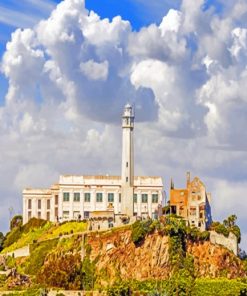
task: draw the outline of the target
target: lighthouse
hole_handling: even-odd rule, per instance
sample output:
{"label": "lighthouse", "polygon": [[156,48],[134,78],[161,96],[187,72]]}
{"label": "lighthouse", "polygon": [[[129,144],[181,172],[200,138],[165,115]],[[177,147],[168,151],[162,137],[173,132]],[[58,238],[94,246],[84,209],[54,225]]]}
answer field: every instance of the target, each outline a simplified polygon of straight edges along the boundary
{"label": "lighthouse", "polygon": [[134,208],[133,202],[134,188],[134,140],[133,136],[134,128],[134,112],[133,107],[129,104],[125,104],[124,111],[122,117],[122,173],[121,177],[122,183],[122,198],[121,213],[133,218]]}

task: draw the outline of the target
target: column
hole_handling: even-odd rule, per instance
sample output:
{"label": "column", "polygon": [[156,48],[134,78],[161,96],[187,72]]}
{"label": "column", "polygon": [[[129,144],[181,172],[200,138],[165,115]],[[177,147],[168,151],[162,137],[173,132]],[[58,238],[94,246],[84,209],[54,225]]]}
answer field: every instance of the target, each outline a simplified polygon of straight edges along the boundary
{"label": "column", "polygon": [[62,222],[63,216],[63,190],[59,190],[58,196],[59,194],[58,201],[58,213],[59,221]]}
{"label": "column", "polygon": [[41,201],[41,215],[42,219],[45,219],[46,221],[46,200],[47,202],[46,198],[42,197],[40,197]]}
{"label": "column", "polygon": [[90,208],[90,212],[93,211],[95,211],[96,207],[96,191],[97,190],[93,189],[89,192],[91,192],[91,197]]}
{"label": "column", "polygon": [[84,191],[82,188],[80,191],[80,214],[82,219],[84,219]]}
{"label": "column", "polygon": [[74,190],[72,189],[68,192],[70,192],[70,196],[69,207],[69,220],[73,220],[74,218],[73,207],[74,199],[73,201],[74,197]]}
{"label": "column", "polygon": [[117,191],[114,191],[114,213],[117,214],[118,214],[120,206],[119,203],[119,192],[120,194],[119,190],[115,190]]}
{"label": "column", "polygon": [[148,193],[148,200],[147,209],[149,217],[152,218],[152,195],[151,191],[149,192]]}
{"label": "column", "polygon": [[137,194],[137,216],[141,216],[141,204],[142,206],[141,199],[141,191],[138,191]]}
{"label": "column", "polygon": [[105,188],[102,193],[103,193],[103,210],[106,211],[107,210],[108,202],[108,194],[106,193],[108,193]]}
{"label": "column", "polygon": [[38,218],[37,207],[37,198],[35,197],[36,198],[32,198],[32,217],[34,217]]}

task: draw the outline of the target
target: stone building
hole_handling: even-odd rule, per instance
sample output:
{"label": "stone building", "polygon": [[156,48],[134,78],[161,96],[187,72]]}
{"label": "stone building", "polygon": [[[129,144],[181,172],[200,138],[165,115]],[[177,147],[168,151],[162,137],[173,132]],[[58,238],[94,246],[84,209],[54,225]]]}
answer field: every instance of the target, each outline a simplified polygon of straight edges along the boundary
{"label": "stone building", "polygon": [[196,176],[191,182],[190,178],[190,174],[188,171],[187,176],[187,181],[186,188],[180,189],[175,189],[173,181],[171,181],[170,196],[170,212],[179,216],[183,217],[187,224],[193,227],[194,226],[198,228],[202,231],[208,229],[208,228],[212,222],[211,211],[211,194],[206,192],[205,186],[201,180]]}
{"label": "stone building", "polygon": [[26,223],[31,217],[35,217],[53,221],[61,221],[81,218],[100,217],[106,217],[126,216],[130,218],[137,216],[144,217],[156,217],[161,209],[163,202],[163,183],[161,177],[138,176],[134,176],[134,112],[132,106],[127,104],[124,109],[122,120],[122,172],[121,176],[112,176],[104,175],[100,176],[74,175],[61,175],[58,183],[53,185],[48,189],[36,189],[28,188],[23,190],[23,222]]}

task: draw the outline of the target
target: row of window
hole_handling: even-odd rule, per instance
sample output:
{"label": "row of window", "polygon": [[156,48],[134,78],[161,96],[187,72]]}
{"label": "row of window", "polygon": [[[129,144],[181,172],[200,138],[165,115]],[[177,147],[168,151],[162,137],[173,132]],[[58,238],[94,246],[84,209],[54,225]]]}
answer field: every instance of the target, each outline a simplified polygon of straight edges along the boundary
{"label": "row of window", "polygon": [[[64,192],[63,195],[63,201],[65,202],[69,202],[70,198],[70,193],[68,192]],[[96,193],[96,202],[103,202],[103,193]],[[91,200],[91,193],[84,193],[84,201],[86,202],[90,202]],[[141,197],[141,202],[143,203],[147,203],[148,201],[148,194],[142,194]],[[80,193],[74,193],[74,199],[73,197],[74,202],[80,202]],[[108,202],[114,202],[114,193],[108,193]],[[152,203],[158,203],[158,194],[152,194]],[[46,202],[46,208],[48,211],[51,207],[51,201],[48,199]],[[32,209],[32,199],[29,199],[28,202],[28,209]],[[137,194],[134,194],[134,198],[133,196],[134,203],[137,203]],[[42,209],[41,208],[41,200],[38,200],[38,210]],[[119,202],[121,202],[121,194],[119,194]],[[57,205],[58,203],[57,199],[58,197],[56,195],[56,200],[55,204]]]}
{"label": "row of window", "polygon": [[[50,210],[51,206],[51,202],[49,198],[47,201],[46,199],[46,209],[49,210]],[[28,209],[32,209],[32,199],[29,199],[28,202]],[[38,210],[42,209],[41,208],[42,202],[40,198],[38,201]],[[58,205],[58,202],[55,202],[55,204],[56,205]],[[57,198],[55,198],[55,200],[56,201]]]}
{"label": "row of window", "polygon": [[[65,202],[69,202],[70,198],[70,193],[68,192],[64,192],[63,195],[63,201]],[[96,202],[103,202],[103,193],[96,193]],[[148,201],[148,194],[141,194],[141,202],[143,203],[147,203]],[[89,193],[84,193],[84,201],[86,202],[90,202],[91,198],[91,194]],[[108,193],[108,202],[114,202],[114,193]],[[158,194],[152,194],[152,203],[158,203]],[[80,193],[74,193],[74,199],[72,199],[76,202],[79,202],[80,200]],[[134,194],[133,201],[134,199],[134,203],[137,203],[137,194]],[[121,202],[121,193],[119,196],[119,202]]]}

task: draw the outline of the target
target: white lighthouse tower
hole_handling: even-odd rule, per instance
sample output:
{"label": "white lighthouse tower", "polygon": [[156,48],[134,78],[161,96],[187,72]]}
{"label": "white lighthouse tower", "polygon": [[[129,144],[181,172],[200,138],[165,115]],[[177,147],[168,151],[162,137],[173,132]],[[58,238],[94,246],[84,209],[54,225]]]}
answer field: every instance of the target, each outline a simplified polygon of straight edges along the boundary
{"label": "white lighthouse tower", "polygon": [[134,145],[133,141],[134,119],[134,114],[133,107],[128,103],[124,108],[122,119],[122,204],[121,208],[122,210],[122,214],[128,215],[129,217],[133,217],[134,211],[133,197],[134,191]]}

